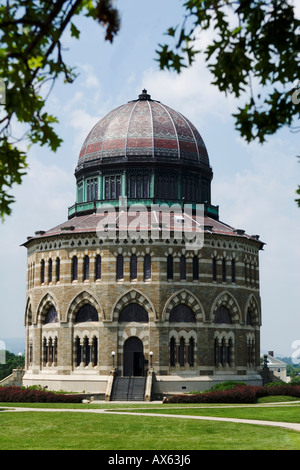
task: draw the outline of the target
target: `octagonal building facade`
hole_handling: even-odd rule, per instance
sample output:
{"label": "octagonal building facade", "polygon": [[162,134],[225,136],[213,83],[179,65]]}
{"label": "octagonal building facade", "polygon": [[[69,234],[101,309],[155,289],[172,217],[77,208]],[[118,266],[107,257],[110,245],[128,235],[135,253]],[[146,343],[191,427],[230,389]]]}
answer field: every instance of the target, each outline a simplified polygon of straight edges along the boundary
{"label": "octagonal building facade", "polygon": [[244,230],[234,228],[219,220],[219,207],[211,204],[211,182],[213,175],[205,145],[196,127],[182,114],[155,100],[144,89],[139,97],[113,110],[92,128],[81,148],[75,173],[76,183],[76,202],[68,210],[68,220],[49,230],[37,232],[23,244],[27,249],[27,293],[25,319],[26,335],[26,370],[23,380],[24,385],[42,385],[49,389],[91,393],[106,399],[152,399],[171,394],[205,389],[223,380],[237,380],[252,384],[261,383],[259,368],[261,309],[259,282],[259,252],[264,245],[257,235],[247,235]]}

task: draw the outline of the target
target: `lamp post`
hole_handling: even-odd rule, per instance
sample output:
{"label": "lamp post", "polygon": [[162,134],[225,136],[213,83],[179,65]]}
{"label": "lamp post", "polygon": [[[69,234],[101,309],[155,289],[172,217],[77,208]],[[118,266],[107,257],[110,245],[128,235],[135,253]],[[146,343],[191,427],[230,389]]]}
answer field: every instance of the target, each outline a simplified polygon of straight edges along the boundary
{"label": "lamp post", "polygon": [[21,360],[22,354],[20,351],[18,355],[19,357],[19,368],[21,368]]}
{"label": "lamp post", "polygon": [[115,351],[112,351],[111,354],[112,355],[113,367],[114,369],[114,361],[115,355]]}
{"label": "lamp post", "polygon": [[153,352],[151,351],[149,352],[150,358],[150,368],[152,368],[152,362]]}

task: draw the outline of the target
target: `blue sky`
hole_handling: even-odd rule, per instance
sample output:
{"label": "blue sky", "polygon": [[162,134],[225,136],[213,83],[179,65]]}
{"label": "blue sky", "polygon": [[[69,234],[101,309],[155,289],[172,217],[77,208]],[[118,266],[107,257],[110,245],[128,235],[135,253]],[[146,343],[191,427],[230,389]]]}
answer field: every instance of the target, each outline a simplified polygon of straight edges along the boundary
{"label": "blue sky", "polygon": [[183,12],[180,0],[118,0],[117,5],[121,11],[122,29],[113,44],[104,42],[104,31],[90,20],[84,19],[74,21],[81,31],[80,41],[66,35],[64,43],[66,62],[77,67],[79,75],[72,86],[57,82],[47,102],[47,110],[57,116],[59,120],[56,130],[65,141],[54,155],[48,148],[32,147],[29,153],[29,170],[22,185],[14,190],[17,201],[13,208],[13,213],[0,227],[0,296],[0,338],[24,337],[24,323],[26,271],[26,249],[20,245],[37,230],[46,230],[67,219],[67,208],[75,202],[75,184],[74,171],[82,143],[92,126],[112,109],[137,97],[144,87],[152,97],[181,112],[195,124],[205,141],[214,173],[212,188],[212,203],[220,206],[220,219],[237,228],[243,228],[247,233],[259,235],[266,245],[260,256],[262,313],[261,350],[272,350],[279,355],[295,355],[293,343],[300,340],[300,274],[299,224],[300,211],[295,202],[295,191],[300,181],[298,158],[300,135],[284,129],[268,139],[266,144],[246,144],[235,130],[232,114],[236,109],[237,102],[231,97],[226,97],[210,84],[211,78],[200,55],[193,67],[180,74],[159,71],[155,56],[156,45],[164,40],[163,34],[169,26],[179,24]]}

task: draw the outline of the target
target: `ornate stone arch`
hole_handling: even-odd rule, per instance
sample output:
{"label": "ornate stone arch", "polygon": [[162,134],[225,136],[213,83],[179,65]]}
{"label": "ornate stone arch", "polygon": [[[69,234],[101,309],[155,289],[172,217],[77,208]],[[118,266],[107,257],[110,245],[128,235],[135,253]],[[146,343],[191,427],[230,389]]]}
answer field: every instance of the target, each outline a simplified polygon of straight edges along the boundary
{"label": "ornate stone arch", "polygon": [[163,310],[162,315],[162,319],[169,322],[170,313],[174,307],[180,304],[184,304],[188,306],[194,311],[196,323],[198,321],[203,321],[204,317],[204,310],[202,305],[198,298],[192,293],[185,289],[183,289],[174,293],[167,301]]}
{"label": "ornate stone arch", "polygon": [[91,304],[97,310],[98,316],[98,320],[100,321],[104,318],[104,314],[101,306],[98,301],[93,294],[89,292],[86,289],[75,296],[72,301],[71,301],[67,310],[67,321],[72,321],[70,322],[74,323],[76,315],[76,314],[81,307],[86,304]]}
{"label": "ornate stone arch", "polygon": [[37,322],[38,324],[42,324],[44,322],[47,312],[51,306],[55,307],[57,313],[58,321],[60,321],[60,314],[57,301],[54,297],[53,294],[48,292],[41,300],[38,306],[37,311]]}
{"label": "ornate stone arch", "polygon": [[32,298],[28,297],[26,303],[25,314],[24,323],[26,327],[32,325],[33,319],[32,312],[32,308],[31,299]]}
{"label": "ornate stone arch", "polygon": [[247,317],[248,313],[250,314],[252,322],[251,321],[252,326],[256,326],[260,324],[261,315],[260,314],[260,309],[259,304],[255,296],[251,293],[248,297],[246,302],[244,314],[244,319],[246,326],[247,324]]}
{"label": "ornate stone arch", "polygon": [[229,312],[231,317],[232,323],[237,323],[241,321],[242,317],[240,308],[237,301],[232,294],[227,291],[223,291],[217,296],[212,305],[212,307],[210,313],[210,320],[213,321],[216,310],[220,307],[223,306],[228,309]]}
{"label": "ornate stone arch", "polygon": [[137,303],[143,307],[147,312],[150,320],[156,320],[157,316],[154,307],[152,303],[148,298],[148,297],[138,290],[136,289],[131,289],[124,294],[118,299],[113,307],[112,312],[112,319],[117,322],[121,310],[126,306],[131,303]]}

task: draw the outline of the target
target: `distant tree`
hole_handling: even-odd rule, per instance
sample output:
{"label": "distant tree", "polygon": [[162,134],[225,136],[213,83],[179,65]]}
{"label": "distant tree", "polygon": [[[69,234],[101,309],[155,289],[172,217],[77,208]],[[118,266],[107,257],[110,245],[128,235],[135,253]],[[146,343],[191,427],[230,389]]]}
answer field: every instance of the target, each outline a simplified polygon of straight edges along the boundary
{"label": "distant tree", "polygon": [[[19,367],[20,362],[20,358],[16,355],[15,354],[8,351],[5,351],[5,363],[0,363],[0,380],[1,380],[7,377],[12,373],[13,369],[15,369]],[[25,359],[23,354],[21,357],[21,367],[24,367]]]}

